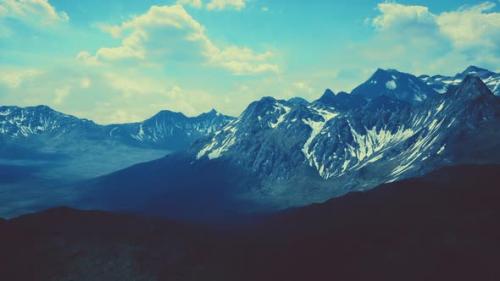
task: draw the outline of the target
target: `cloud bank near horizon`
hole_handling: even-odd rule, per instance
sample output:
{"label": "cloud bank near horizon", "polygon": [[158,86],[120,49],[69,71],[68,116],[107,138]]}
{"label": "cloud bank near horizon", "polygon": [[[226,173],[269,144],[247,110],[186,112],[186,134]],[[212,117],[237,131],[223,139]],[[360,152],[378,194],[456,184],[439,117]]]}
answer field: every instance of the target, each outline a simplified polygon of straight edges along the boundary
{"label": "cloud bank near horizon", "polygon": [[[215,0],[181,0],[161,5],[155,3],[124,15],[121,9],[120,16],[104,14],[100,20],[89,19],[91,8],[64,6],[44,0],[5,0],[0,5],[0,82],[0,103],[24,105],[47,104],[59,110],[105,123],[129,122],[143,119],[162,109],[181,111],[191,116],[214,108],[226,114],[238,115],[248,103],[263,96],[286,98],[301,96],[311,100],[320,96],[325,88],[348,91],[354,86],[364,81],[377,67],[397,69],[418,74],[452,74],[472,64],[498,70],[500,63],[500,16],[496,2],[479,2],[474,5],[454,7],[437,12],[425,5],[409,5],[393,2],[383,2],[372,8],[370,14],[352,12],[347,19],[324,19],[341,22],[352,20],[346,38],[329,44],[328,38],[341,32],[320,21],[297,21],[297,16],[308,18],[314,15],[296,13],[271,1]],[[308,30],[313,34],[322,34],[307,41]],[[231,26],[226,23],[242,18],[241,23]]]}

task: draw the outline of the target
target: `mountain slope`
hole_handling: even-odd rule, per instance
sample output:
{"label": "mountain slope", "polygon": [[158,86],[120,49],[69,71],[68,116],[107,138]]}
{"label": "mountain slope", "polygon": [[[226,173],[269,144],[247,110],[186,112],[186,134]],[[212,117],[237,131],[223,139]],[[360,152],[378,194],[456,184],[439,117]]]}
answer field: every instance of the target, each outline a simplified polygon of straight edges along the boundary
{"label": "mountain slope", "polygon": [[215,230],[154,219],[97,212],[84,212],[62,208],[0,222],[0,275],[11,280],[146,280],[371,280],[473,280],[495,281],[500,273],[497,264],[500,253],[500,228],[498,224],[500,192],[498,188],[500,166],[464,166],[443,168],[424,177],[388,184],[367,192],[355,193],[320,204],[286,211],[275,215],[257,218],[250,224]]}
{"label": "mountain slope", "polygon": [[321,204],[289,211],[274,216],[265,223],[258,226],[259,231],[247,233],[247,244],[244,250],[238,249],[241,254],[231,258],[237,266],[256,259],[261,269],[249,280],[276,279],[287,275],[287,280],[465,280],[477,278],[494,281],[500,272],[494,262],[498,257],[500,229],[495,217],[500,211],[496,202],[500,198],[498,166],[461,166],[440,169],[424,177],[384,185],[368,192],[350,194]]}

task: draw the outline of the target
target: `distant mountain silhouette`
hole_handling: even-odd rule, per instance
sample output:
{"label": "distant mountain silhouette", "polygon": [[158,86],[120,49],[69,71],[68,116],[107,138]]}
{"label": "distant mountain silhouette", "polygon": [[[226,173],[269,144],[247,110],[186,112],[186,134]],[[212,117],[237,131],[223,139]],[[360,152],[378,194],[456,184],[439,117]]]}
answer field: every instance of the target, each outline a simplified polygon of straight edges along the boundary
{"label": "distant mountain silhouette", "polygon": [[9,280],[241,280],[416,280],[496,280],[500,272],[497,264],[500,254],[499,199],[500,166],[459,166],[440,169],[424,177],[384,185],[370,191],[355,193],[320,204],[286,211],[275,215],[259,217],[239,225],[211,228],[156,219],[91,211],[84,212],[65,208],[59,208],[6,221],[0,220],[0,276]]}

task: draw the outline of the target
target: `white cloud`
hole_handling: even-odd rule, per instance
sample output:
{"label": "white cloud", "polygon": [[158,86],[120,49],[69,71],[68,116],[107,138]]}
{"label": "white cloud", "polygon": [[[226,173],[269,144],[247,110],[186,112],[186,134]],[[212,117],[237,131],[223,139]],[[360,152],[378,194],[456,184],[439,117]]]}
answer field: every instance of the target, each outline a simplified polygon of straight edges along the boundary
{"label": "white cloud", "polygon": [[[0,69],[0,103],[25,106],[45,104],[63,112],[90,119],[103,124],[141,121],[164,109],[182,112],[189,115],[196,115],[214,108],[226,112],[229,108],[233,114],[235,104],[225,104],[220,92],[215,93],[209,89],[205,89],[202,85],[191,84],[162,75],[158,75],[154,71],[148,72],[143,68],[132,69],[102,66],[96,67],[89,67],[73,63],[69,65],[60,65],[46,69],[43,73],[29,69]],[[239,97],[235,95],[234,100],[239,101]]]}
{"label": "white cloud", "polygon": [[159,94],[163,93],[165,87],[166,86],[159,81],[155,79],[144,76],[137,75],[132,72],[111,71],[102,73],[102,77],[112,89],[126,97],[142,95],[153,94]]}
{"label": "white cloud", "polygon": [[198,9],[202,8],[203,4],[201,0],[178,0],[177,3],[177,4],[190,6]]}
{"label": "white cloud", "polygon": [[[438,69],[446,69],[446,72],[450,72],[452,67],[465,67],[460,64],[477,64],[495,69],[500,62],[500,13],[492,11],[496,4],[492,2],[486,2],[472,6],[464,6],[456,10],[439,13],[434,13],[424,6],[406,5],[393,2],[386,2],[378,4],[379,15],[370,21],[378,32],[377,36],[366,51],[365,56],[374,56],[385,57],[386,61],[391,61],[399,63],[405,62],[411,58],[413,62],[408,62],[409,67],[407,71]],[[374,51],[380,46],[381,52]]]}
{"label": "white cloud", "polygon": [[222,10],[228,8],[232,8],[238,10],[240,10],[244,8],[246,4],[244,0],[210,0],[212,1],[207,4],[207,9],[210,10]]}
{"label": "white cloud", "polygon": [[0,4],[0,18],[4,17],[17,19],[26,23],[38,25],[38,24],[49,25],[61,22],[65,22],[69,20],[69,16],[64,12],[58,11],[46,0],[3,0]]}
{"label": "white cloud", "polygon": [[106,26],[102,28],[114,37],[121,39],[121,45],[114,47],[105,47],[98,49],[95,56],[91,56],[88,52],[83,51],[78,54],[77,58],[88,63],[111,62],[130,60],[141,61],[152,64],[160,62],[168,66],[169,62],[201,62],[206,65],[223,68],[239,75],[269,72],[278,72],[278,66],[271,62],[274,53],[268,52],[258,53],[247,47],[233,46],[233,45],[221,47],[216,45],[206,34],[204,26],[191,17],[181,5],[171,6],[153,6],[145,13],[115,26]]}
{"label": "white cloud", "polygon": [[304,96],[304,94],[311,95],[309,94],[314,94],[315,90],[308,82],[304,81],[297,81],[292,84],[295,89],[299,92],[298,96]]}
{"label": "white cloud", "polygon": [[[246,0],[212,0],[205,5],[205,6],[207,10],[212,11],[219,10],[217,11],[228,9],[238,10],[238,11],[243,9],[246,5]],[[179,0],[175,3],[182,5],[190,6],[198,9],[203,8],[204,4],[202,0]]]}
{"label": "white cloud", "polygon": [[268,62],[273,56],[272,52],[268,51],[264,53],[256,53],[251,49],[244,47],[230,46],[221,50],[215,49],[213,51],[208,57],[212,64],[220,66],[232,71],[233,73],[241,75],[269,72],[276,73],[279,71],[278,65]]}
{"label": "white cloud", "polygon": [[79,61],[87,65],[98,65],[102,64],[97,60],[97,58],[86,51],[82,51],[78,53],[75,58]]}
{"label": "white cloud", "polygon": [[480,47],[484,46],[488,48],[494,48],[500,51],[500,13],[490,12],[495,6],[495,3],[489,2],[470,7],[464,7],[456,11],[442,13],[437,17],[436,21],[442,33],[448,37],[457,48],[467,48],[476,46]]}
{"label": "white cloud", "polygon": [[7,68],[0,68],[0,84],[4,85],[12,89],[19,88],[25,81],[33,79],[42,74],[43,72],[39,70],[29,68],[25,69]]}
{"label": "white cloud", "polygon": [[388,30],[394,27],[406,27],[409,25],[413,25],[417,24],[420,25],[435,24],[435,16],[431,13],[427,7],[422,6],[404,5],[396,3],[385,2],[378,4],[378,9],[381,14],[373,19],[373,24],[377,29],[382,30]]}
{"label": "white cloud", "polygon": [[478,47],[497,48],[500,42],[500,13],[490,11],[497,5],[492,2],[486,2],[473,6],[464,6],[455,11],[450,11],[437,14],[430,12],[428,8],[424,6],[413,6],[387,2],[377,5],[381,14],[372,20],[372,24],[380,31],[397,30],[403,32],[407,31],[408,28],[417,29],[433,32],[433,28],[449,40],[455,47],[460,48]]}

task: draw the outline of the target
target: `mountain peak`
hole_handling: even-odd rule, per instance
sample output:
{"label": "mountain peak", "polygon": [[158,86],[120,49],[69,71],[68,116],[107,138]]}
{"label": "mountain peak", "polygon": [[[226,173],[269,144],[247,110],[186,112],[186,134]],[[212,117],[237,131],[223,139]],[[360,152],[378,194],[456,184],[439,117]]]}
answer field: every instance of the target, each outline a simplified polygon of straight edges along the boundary
{"label": "mountain peak", "polygon": [[294,105],[307,105],[309,102],[303,98],[299,97],[293,97],[288,100],[288,102]]}
{"label": "mountain peak", "polygon": [[331,101],[335,99],[335,95],[333,91],[330,89],[326,89],[324,93],[317,101],[325,104],[329,104]]}
{"label": "mountain peak", "polygon": [[385,83],[389,81],[396,80],[401,77],[412,76],[409,74],[407,74],[399,71],[395,69],[386,69],[378,68],[372,75],[369,80],[370,81],[375,84],[378,83]]}
{"label": "mountain peak", "polygon": [[458,86],[454,94],[455,95],[462,98],[469,98],[473,99],[477,98],[481,96],[494,96],[493,94],[480,78],[478,76],[469,74],[463,80]]}
{"label": "mountain peak", "polygon": [[377,68],[377,70],[373,73],[372,77],[381,77],[379,76],[385,77],[389,75],[396,75],[403,74],[405,73],[398,71],[400,70],[390,68],[388,69]]}
{"label": "mountain peak", "polygon": [[210,117],[216,116],[220,114],[219,112],[212,108],[210,111],[204,112],[196,116],[195,117],[195,118],[199,118]]}
{"label": "mountain peak", "polygon": [[323,97],[335,96],[335,94],[332,90],[328,88],[328,90],[327,88],[322,96]]}
{"label": "mountain peak", "polygon": [[350,93],[353,95],[359,95],[369,99],[373,99],[379,96],[385,95],[409,102],[413,104],[421,102],[436,94],[436,92],[421,80],[410,74],[397,71],[399,70],[391,69],[386,70],[378,68],[375,72],[367,81],[356,88]]}
{"label": "mountain peak", "polygon": [[208,115],[219,115],[222,113],[220,113],[215,109],[213,108],[209,111],[205,113]]}
{"label": "mountain peak", "polygon": [[277,101],[274,97],[269,96],[265,96],[263,97],[259,100],[256,102],[263,103],[273,103]]}
{"label": "mountain peak", "polygon": [[169,110],[162,110],[150,118],[145,121],[160,118],[178,118],[187,119],[187,118],[184,114],[180,112],[176,112]]}
{"label": "mountain peak", "polygon": [[488,73],[492,72],[486,69],[482,68],[472,65],[468,67],[461,73],[464,74],[468,74],[466,75],[473,74],[479,74]]}
{"label": "mountain peak", "polygon": [[36,109],[41,110],[47,110],[54,111],[52,108],[46,105],[38,105],[33,107]]}

